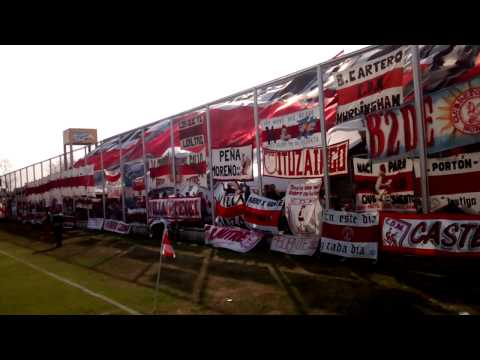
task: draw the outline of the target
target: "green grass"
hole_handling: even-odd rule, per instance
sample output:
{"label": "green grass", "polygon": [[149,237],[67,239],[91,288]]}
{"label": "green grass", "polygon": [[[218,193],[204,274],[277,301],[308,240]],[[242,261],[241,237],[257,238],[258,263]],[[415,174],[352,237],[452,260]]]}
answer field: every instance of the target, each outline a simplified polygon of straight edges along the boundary
{"label": "green grass", "polygon": [[[126,312],[77,288],[64,283],[0,253],[0,287],[1,291],[0,302],[0,314],[126,314]],[[43,254],[35,254],[29,249],[13,244],[12,240],[17,243],[22,243],[22,237],[0,231],[0,250],[37,266],[80,285],[94,292],[105,296],[138,312],[148,314],[153,310],[154,293],[153,289],[117,279],[76,265],[64,262]],[[158,313],[191,313],[199,310],[194,304],[182,301],[160,292],[158,304]]]}

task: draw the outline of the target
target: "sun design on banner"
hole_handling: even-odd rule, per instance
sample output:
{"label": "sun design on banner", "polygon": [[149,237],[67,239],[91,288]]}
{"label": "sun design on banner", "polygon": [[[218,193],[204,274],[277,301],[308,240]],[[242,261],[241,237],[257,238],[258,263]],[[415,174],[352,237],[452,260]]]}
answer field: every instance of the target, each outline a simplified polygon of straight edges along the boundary
{"label": "sun design on banner", "polygon": [[441,97],[442,104],[437,107],[440,113],[435,120],[447,121],[447,124],[441,128],[441,134],[450,133],[451,137],[461,136],[465,134],[470,135],[475,135],[480,133],[480,87],[473,87],[470,81],[463,87],[456,86],[447,90],[447,94]]}

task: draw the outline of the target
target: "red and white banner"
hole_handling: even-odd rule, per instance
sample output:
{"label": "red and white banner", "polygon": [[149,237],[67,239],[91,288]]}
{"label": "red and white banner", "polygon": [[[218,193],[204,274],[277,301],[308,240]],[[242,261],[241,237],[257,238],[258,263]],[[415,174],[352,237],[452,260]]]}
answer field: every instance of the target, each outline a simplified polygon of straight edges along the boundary
{"label": "red and white banner", "polygon": [[320,204],[319,197],[322,181],[321,179],[316,179],[314,180],[308,180],[303,183],[290,183],[287,189],[285,199],[285,212],[291,232],[295,235],[321,235],[321,226],[322,208]]}
{"label": "red and white banner", "polygon": [[196,152],[190,152],[186,157],[177,159],[177,174],[180,175],[178,180],[182,184],[197,185],[204,188],[208,187],[207,182],[207,175],[206,149],[204,146],[200,151]]}
{"label": "red and white banner", "polygon": [[169,187],[174,186],[174,180],[172,172],[172,165],[169,156],[164,156],[158,158],[149,160],[149,167],[150,175],[148,180],[149,182],[149,189],[158,189],[164,187]]}
{"label": "red and white banner", "polygon": [[335,74],[337,86],[338,99],[337,114],[337,124],[342,122],[351,120],[361,115],[380,110],[400,106],[403,102],[403,69],[405,62],[407,47],[403,46],[385,55],[359,64],[342,72]]}
{"label": "red and white banner", "polygon": [[246,205],[244,218],[247,226],[252,229],[266,231],[275,234],[279,232],[278,228],[281,211],[283,204],[283,200],[276,201],[253,193],[250,195]]}
{"label": "red and white banner", "polygon": [[353,158],[354,174],[354,178],[356,197],[356,211],[378,210],[405,211],[416,211],[414,199],[415,180],[413,170],[413,161],[407,158],[389,161],[379,162],[373,162],[369,159]]}
{"label": "red and white banner", "polygon": [[[433,211],[443,208],[451,203],[467,213],[476,214],[480,214],[480,152],[468,153],[441,158],[429,158],[427,161],[427,168],[431,209]],[[420,175],[419,160],[415,158],[414,163],[415,172],[417,179],[417,186],[420,187]]]}
{"label": "red and white banner", "polygon": [[240,147],[234,147],[218,149],[212,149],[212,169],[213,179],[218,180],[253,180],[253,149],[251,145]]}
{"label": "red and white banner", "polygon": [[89,218],[88,220],[87,227],[88,229],[97,230],[102,230],[104,219],[102,218]]}
{"label": "red and white banner", "polygon": [[217,225],[228,226],[244,226],[245,224],[244,220],[245,206],[243,199],[239,194],[225,194],[222,198],[220,202],[216,202],[216,217],[215,222]]}
{"label": "red and white banner", "polygon": [[28,202],[38,202],[44,200],[49,205],[53,199],[60,201],[64,197],[94,196],[95,187],[94,172],[92,164],[82,167],[66,170],[59,173],[55,173],[50,175],[26,184],[25,194]]}
{"label": "red and white banner", "polygon": [[201,197],[195,197],[191,198],[172,198],[149,200],[149,216],[152,218],[179,219],[201,219]]}
{"label": "red and white banner", "polygon": [[205,140],[203,126],[204,122],[205,114],[201,114],[192,118],[188,118],[180,120],[178,125],[181,147],[185,149],[194,148],[200,145],[205,145]]}
{"label": "red and white banner", "polygon": [[118,199],[121,198],[122,194],[122,187],[121,182],[122,182],[120,170],[110,171],[106,169],[104,170],[105,176],[105,191],[107,195],[107,198],[114,198]]}
{"label": "red and white banner", "polygon": [[260,232],[248,230],[236,227],[221,227],[209,225],[205,225],[205,244],[217,247],[224,248],[243,253],[247,252],[254,248],[259,243],[263,236]]}
{"label": "red and white banner", "polygon": [[123,234],[128,234],[130,231],[131,225],[120,221],[108,219],[105,219],[103,228],[106,232],[107,231]]}
{"label": "red and white banner", "polygon": [[312,256],[315,252],[318,247],[320,239],[319,237],[304,236],[280,235],[274,235],[271,241],[271,250],[293,255],[303,255]]}
{"label": "red and white banner", "polygon": [[312,109],[307,109],[281,116],[260,120],[260,127],[262,143],[262,148],[271,150],[282,151],[294,150],[307,148],[318,147],[322,146],[322,141],[320,129],[319,114],[319,109],[316,107]]}
{"label": "red and white banner", "polygon": [[388,252],[407,253],[421,255],[450,254],[475,255],[480,254],[480,217],[472,215],[448,214],[442,214],[438,213],[425,215],[421,214],[398,214],[385,212],[381,214],[381,220],[382,228],[381,232],[382,250]]}
{"label": "red and white banner", "polygon": [[[427,153],[434,153],[470,144],[477,143],[480,132],[480,110],[478,106],[480,102],[480,77],[476,77],[468,82],[452,86],[441,90],[424,97],[424,117]],[[409,153],[418,155],[417,149],[418,137],[417,132],[415,107],[412,102],[398,109],[394,109],[366,115],[367,139],[370,158],[386,158]]]}
{"label": "red and white banner", "polygon": [[379,217],[378,212],[361,213],[343,212],[329,210],[325,210],[322,227],[322,235],[320,249],[321,252],[346,257],[376,259],[378,255],[379,221]]}
{"label": "red and white banner", "polygon": [[[308,148],[284,151],[278,151],[266,149],[263,150],[263,164],[264,176],[295,179],[303,179],[323,177],[323,163],[322,148]],[[328,146],[329,176],[348,174],[348,150],[349,148],[348,141]]]}

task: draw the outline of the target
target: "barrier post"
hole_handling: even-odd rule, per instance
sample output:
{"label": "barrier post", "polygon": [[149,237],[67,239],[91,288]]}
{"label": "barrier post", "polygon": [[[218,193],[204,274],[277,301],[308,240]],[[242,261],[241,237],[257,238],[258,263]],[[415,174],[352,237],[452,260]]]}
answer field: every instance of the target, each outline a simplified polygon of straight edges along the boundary
{"label": "barrier post", "polygon": [[73,168],[74,157],[73,156],[73,146],[74,145],[70,144],[70,166],[67,165],[67,169],[69,168]]}
{"label": "barrier post", "polygon": [[122,202],[121,200],[122,208],[122,221],[126,223],[126,216],[125,199],[124,178],[123,160],[122,158],[123,152],[121,138],[119,135],[118,140],[118,141],[120,148],[119,155],[120,169],[121,189],[121,196]]}
{"label": "barrier post", "polygon": [[208,152],[208,168],[209,178],[210,194],[212,194],[212,225],[215,225],[215,199],[213,185],[212,159],[212,155],[211,136],[211,123],[210,110],[210,106],[207,106],[206,109],[207,132]]}
{"label": "barrier post", "polygon": [[172,170],[172,174],[174,181],[174,188],[175,194],[177,189],[176,174],[175,154],[174,136],[174,132],[173,119],[170,119],[170,131],[171,151]]}
{"label": "barrier post", "polygon": [[20,169],[19,172],[20,189],[22,190],[20,190],[22,205],[22,214],[23,212],[24,196],[24,191],[22,183],[23,183],[22,174],[22,169]]}
{"label": "barrier post", "polygon": [[256,145],[257,170],[258,174],[259,186],[260,187],[259,191],[260,195],[264,196],[263,191],[263,182],[261,170],[262,170],[261,153],[260,141],[259,136],[259,129],[258,106],[258,95],[257,88],[254,88],[254,109],[253,107],[254,114]]}
{"label": "barrier post", "polygon": [[100,158],[102,177],[102,203],[103,215],[103,219],[106,219],[106,206],[105,191],[105,187],[106,181],[104,168],[103,155],[103,151],[101,151],[100,154]]}
{"label": "barrier post", "polygon": [[325,191],[325,208],[328,210],[330,207],[330,183],[329,172],[328,151],[328,147],[326,135],[326,126],[324,110],[323,78],[322,69],[321,65],[317,65],[317,74],[318,90],[319,92],[318,97],[319,105],[318,103],[320,122],[322,143],[323,171],[323,179]]}
{"label": "barrier post", "polygon": [[[59,162],[60,174],[59,178],[62,180],[63,179],[63,175],[64,167],[62,167],[62,157],[60,154],[59,158]],[[63,200],[63,192],[61,186],[60,189],[61,211],[63,212],[64,207]],[[66,152],[64,158],[66,161]],[[66,166],[66,163],[63,165]]]}
{"label": "barrier post", "polygon": [[144,184],[145,198],[146,216],[146,220],[147,228],[148,230],[149,218],[149,199],[148,172],[149,168],[147,159],[146,154],[145,133],[145,128],[142,128],[141,136],[142,140],[142,155],[144,166]]}
{"label": "barrier post", "polygon": [[427,171],[427,159],[425,142],[426,136],[425,132],[424,117],[423,86],[422,88],[421,80],[422,74],[421,75],[420,65],[418,45],[411,45],[412,53],[412,66],[414,90],[416,120],[418,137],[419,155],[419,160],[421,179],[420,177],[421,186],[422,212],[425,214],[429,213],[430,209],[428,198],[429,198],[428,176]]}

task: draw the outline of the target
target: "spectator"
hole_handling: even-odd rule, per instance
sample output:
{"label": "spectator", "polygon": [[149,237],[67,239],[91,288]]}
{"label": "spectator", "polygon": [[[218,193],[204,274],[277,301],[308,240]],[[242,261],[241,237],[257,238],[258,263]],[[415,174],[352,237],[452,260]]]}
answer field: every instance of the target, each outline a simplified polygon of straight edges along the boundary
{"label": "spectator", "polygon": [[270,192],[270,185],[266,184],[265,184],[263,188],[263,194],[265,197],[269,197],[268,196]]}
{"label": "spectator", "polygon": [[277,187],[273,184],[270,184],[268,188],[269,190],[266,196],[266,197],[277,201],[281,199],[281,196],[277,193],[276,188]]}
{"label": "spectator", "polygon": [[241,194],[241,196],[245,204],[247,202],[251,192],[249,187],[248,185],[244,183],[245,184],[241,184],[240,188]]}
{"label": "spectator", "polygon": [[63,242],[63,229],[64,217],[61,211],[59,209],[54,216],[53,214],[52,223],[53,221],[53,230],[54,240],[56,243],[56,248],[58,248],[62,246],[63,245],[62,240]]}
{"label": "spectator", "polygon": [[225,193],[228,195],[235,194],[236,191],[235,190],[232,185],[233,184],[228,183],[230,184],[227,184],[227,189],[226,187]]}

